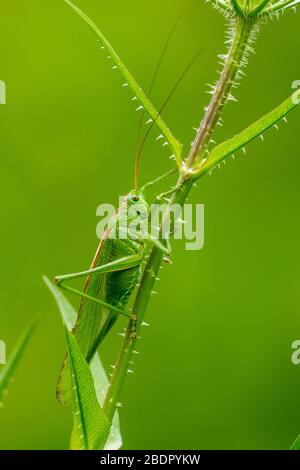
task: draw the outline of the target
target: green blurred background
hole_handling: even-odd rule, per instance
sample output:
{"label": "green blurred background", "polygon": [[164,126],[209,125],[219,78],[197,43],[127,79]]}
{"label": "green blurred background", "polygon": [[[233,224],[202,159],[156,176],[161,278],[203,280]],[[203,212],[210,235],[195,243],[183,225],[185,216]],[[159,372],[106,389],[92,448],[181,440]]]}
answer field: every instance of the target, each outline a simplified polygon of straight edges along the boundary
{"label": "green blurred background", "polygon": [[[180,242],[175,245],[174,264],[163,269],[157,296],[152,298],[147,318],[151,326],[144,332],[134,374],[129,376],[123,396],[121,414],[125,449],[268,449],[287,448],[300,431],[300,367],[291,364],[291,342],[300,338],[299,245],[300,178],[299,110],[278,131],[269,130],[264,142],[253,142],[247,152],[201,181],[190,200],[205,204],[205,248],[199,252],[186,252]],[[96,247],[96,208],[101,202],[114,203],[132,187],[133,165],[137,119],[129,90],[122,88],[122,78],[110,68],[90,30],[61,0],[2,1],[0,22],[1,78],[7,85],[7,106],[0,106],[1,178],[1,304],[0,337],[6,341],[9,352],[32,317],[41,313],[41,320],[19,368],[0,416],[0,448],[5,449],[63,449],[68,447],[71,422],[69,411],[61,408],[55,399],[55,386],[65,346],[61,321],[54,303],[40,276],[77,271],[88,267]],[[217,54],[225,51],[223,41],[224,19],[202,0],[126,1],[78,0],[77,4],[96,20],[142,86],[147,88],[170,27],[179,14],[183,15],[161,71],[153,98],[158,108],[188,61],[200,47],[204,51],[164,113],[165,119],[187,147],[194,136],[192,128],[199,122],[209,98],[205,85],[216,80]],[[226,126],[218,133],[217,140],[232,135],[290,95],[292,82],[300,78],[299,53],[299,15],[288,13],[279,21],[271,22],[264,27],[257,44],[257,55],[251,57],[247,78],[236,93],[240,103],[230,105],[224,116]],[[141,178],[145,181],[170,167],[169,153],[155,142],[155,131],[143,154]],[[107,366],[114,360],[120,330],[118,325],[102,352]]]}

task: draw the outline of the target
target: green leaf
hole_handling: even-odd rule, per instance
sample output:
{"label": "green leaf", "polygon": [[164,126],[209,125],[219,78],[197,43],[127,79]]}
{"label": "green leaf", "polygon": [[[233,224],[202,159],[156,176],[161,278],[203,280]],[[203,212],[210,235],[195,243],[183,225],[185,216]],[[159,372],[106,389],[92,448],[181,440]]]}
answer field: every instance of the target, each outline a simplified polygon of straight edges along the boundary
{"label": "green leaf", "polygon": [[198,178],[211,169],[223,160],[230,156],[261,135],[276,124],[297,106],[296,93],[300,93],[297,90],[293,95],[286,100],[271,112],[267,114],[243,131],[232,138],[227,140],[214,148],[211,152],[206,161],[204,160],[196,169]]}
{"label": "green leaf", "polygon": [[16,369],[23,355],[28,342],[35,328],[37,323],[37,319],[34,319],[29,325],[23,335],[14,349],[10,357],[8,362],[0,375],[0,403],[2,406],[3,399],[8,389],[9,384],[13,378]]}
{"label": "green leaf", "polygon": [[77,315],[75,310],[63,294],[61,290],[52,282],[45,276],[43,276],[43,280],[50,291],[53,295],[56,301],[64,323],[67,327],[70,332],[75,324]]}
{"label": "green leaf", "polygon": [[[44,281],[54,297],[58,306],[63,322],[67,327],[70,332],[71,332],[76,321],[76,312],[73,307],[68,301],[63,294],[61,290],[55,285],[45,276],[42,277]],[[70,372],[68,365],[68,361],[66,357],[65,367],[62,370],[60,374],[59,387],[57,387],[57,397],[60,403],[66,405],[70,404],[72,399],[71,393]]]}
{"label": "green leaf", "polygon": [[300,434],[290,448],[290,450],[300,450]]}
{"label": "green leaf", "polygon": [[[53,295],[56,301],[63,320],[63,321],[70,332],[75,324],[77,315],[75,310],[73,307],[65,297],[60,289],[55,285],[45,276],[43,276],[44,281]],[[102,405],[108,388],[109,382],[100,358],[99,353],[96,353],[90,367],[94,382],[95,391],[99,405]],[[122,445],[122,439],[120,429],[119,416],[117,411],[112,422],[110,432],[104,448],[107,450],[118,450]],[[64,386],[65,390],[71,390],[70,377],[69,373],[64,375]]]}
{"label": "green leaf", "polygon": [[80,9],[69,0],[64,0],[90,27],[96,35],[108,53],[109,57],[120,71],[126,81],[125,86],[129,86],[132,90],[152,119],[159,128],[171,147],[178,162],[180,161],[182,149],[182,145],[174,136],[155,108],[145,94],[134,78],[103,34],[93,21]]}
{"label": "green leaf", "polygon": [[[109,386],[109,382],[105,371],[99,356],[100,355],[96,353],[90,366],[95,385],[97,398],[100,405],[103,405],[104,400]],[[117,450],[121,448],[123,443],[121,434],[120,429],[120,424],[119,415],[116,410],[112,423],[109,436],[105,445],[104,450]]]}
{"label": "green leaf", "polygon": [[110,424],[103,410],[98,402],[94,386],[93,378],[89,367],[74,336],[65,328],[68,349],[69,365],[72,389],[72,409],[74,424],[71,439],[71,450],[99,450],[103,449],[107,440],[110,429]]}

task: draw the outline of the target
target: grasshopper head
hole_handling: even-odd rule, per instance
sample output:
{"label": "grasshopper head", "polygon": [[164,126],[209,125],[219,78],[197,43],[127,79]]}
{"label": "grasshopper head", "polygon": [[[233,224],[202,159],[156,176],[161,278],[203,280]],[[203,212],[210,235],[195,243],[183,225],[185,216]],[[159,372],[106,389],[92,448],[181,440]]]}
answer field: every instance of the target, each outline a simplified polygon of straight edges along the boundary
{"label": "grasshopper head", "polygon": [[136,191],[131,191],[124,199],[123,201],[121,213],[119,214],[119,218],[121,225],[126,226],[126,231],[131,239],[137,240],[146,238],[148,231],[148,223],[150,215],[150,210],[149,206],[141,194]]}
{"label": "grasshopper head", "polygon": [[148,219],[150,209],[148,204],[143,196],[135,190],[132,190],[126,197],[126,204],[128,212],[128,213],[132,213],[135,217],[139,217],[141,220]]}

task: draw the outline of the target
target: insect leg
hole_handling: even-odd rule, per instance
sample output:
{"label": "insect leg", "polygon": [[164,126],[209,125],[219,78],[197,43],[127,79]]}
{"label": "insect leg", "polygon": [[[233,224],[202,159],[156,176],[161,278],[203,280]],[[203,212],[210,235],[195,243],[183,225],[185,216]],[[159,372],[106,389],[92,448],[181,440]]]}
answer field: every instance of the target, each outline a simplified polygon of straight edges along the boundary
{"label": "insect leg", "polygon": [[173,188],[168,191],[167,191],[163,193],[162,193],[156,197],[156,202],[160,202],[162,199],[166,198],[171,195],[177,191],[178,187],[177,186]]}
{"label": "insect leg", "polygon": [[131,319],[131,314],[122,310],[95,297],[93,297],[79,290],[73,288],[65,284],[66,281],[97,274],[101,274],[125,270],[139,265],[143,258],[139,255],[132,255],[102,265],[96,268],[77,273],[70,274],[57,276],[54,278],[54,282],[63,289],[81,297],[95,302],[99,304],[107,307]]}
{"label": "insect leg", "polygon": [[171,243],[170,238],[166,238],[166,241],[168,253],[170,255],[172,252],[172,247]]}
{"label": "insect leg", "polygon": [[56,276],[53,281],[59,286],[62,283],[66,281],[93,275],[96,274],[101,274],[125,270],[137,266],[142,262],[143,258],[141,255],[130,255],[130,256],[118,259],[109,263],[104,264],[95,268],[76,273],[69,274]]}
{"label": "insect leg", "polygon": [[164,245],[160,240],[155,237],[150,235],[149,238],[150,240],[153,244],[154,245],[165,254],[168,255],[170,255],[171,251],[170,246],[170,240],[166,239],[167,246]]}
{"label": "insect leg", "polygon": [[178,170],[177,166],[171,170],[151,181],[145,184],[140,190],[141,194],[143,195],[146,190],[150,187],[161,182],[170,176],[178,172]]}
{"label": "insect leg", "polygon": [[61,288],[76,295],[89,300],[97,303],[103,306],[107,307],[111,310],[115,311],[120,314],[130,319],[134,319],[136,317],[133,317],[130,313],[116,307],[108,303],[94,297],[90,296],[87,294],[79,290],[73,288],[69,286],[62,283],[60,283],[59,286]]}

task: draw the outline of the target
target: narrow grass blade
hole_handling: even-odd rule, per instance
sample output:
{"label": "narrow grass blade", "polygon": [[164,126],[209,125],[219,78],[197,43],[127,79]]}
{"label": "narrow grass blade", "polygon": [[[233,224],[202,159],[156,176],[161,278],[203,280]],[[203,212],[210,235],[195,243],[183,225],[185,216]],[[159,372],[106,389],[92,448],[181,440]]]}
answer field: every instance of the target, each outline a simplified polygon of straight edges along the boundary
{"label": "narrow grass blade", "polygon": [[300,434],[290,448],[290,450],[300,450]]}
{"label": "narrow grass blade", "polygon": [[182,150],[182,145],[174,136],[155,108],[145,94],[134,78],[103,34],[93,21],[81,10],[69,0],[64,0],[92,29],[109,55],[109,57],[120,71],[126,81],[125,86],[130,86],[130,87],[142,105],[159,128],[169,144],[178,160],[180,159]]}
{"label": "narrow grass blade", "polygon": [[[99,356],[99,354],[96,354],[91,364],[91,371],[94,381],[98,402],[102,407],[109,386],[109,382],[105,371]],[[119,415],[117,411],[113,418],[109,436],[106,442],[104,449],[107,450],[117,450],[121,448],[123,443],[121,434],[120,429],[120,424]]]}
{"label": "narrow grass blade", "polygon": [[2,405],[3,399],[8,390],[9,384],[13,378],[16,369],[23,355],[28,342],[29,341],[36,326],[38,320],[36,319],[31,322],[16,346],[11,355],[8,362],[0,375],[0,405]]}
{"label": "narrow grass blade", "polygon": [[46,285],[54,297],[57,303],[60,312],[62,317],[63,322],[67,327],[69,331],[71,331],[76,321],[76,311],[63,294],[61,290],[52,282],[45,276],[42,277]]}
{"label": "narrow grass blade", "polygon": [[200,165],[197,169],[199,171],[198,175],[201,176],[222,161],[244,147],[253,140],[260,136],[270,128],[275,125],[297,106],[296,94],[295,93],[272,111],[264,116],[246,129],[232,138],[227,140],[214,148],[211,152],[208,158],[204,164]]}
{"label": "narrow grass blade", "polygon": [[[42,278],[53,295],[56,301],[64,323],[70,332],[71,331],[76,321],[76,311],[63,294],[61,290],[55,285],[45,276]],[[100,358],[99,353],[97,353],[94,358],[91,364],[91,371],[93,378],[95,391],[99,405],[102,405],[108,388],[109,382]],[[118,450],[122,445],[122,440],[118,413],[116,413],[112,422],[109,436],[105,444],[105,450]],[[70,381],[70,374],[65,374],[64,381],[64,388],[71,390],[72,387]],[[70,368],[66,370],[70,372]],[[70,395],[70,402],[72,401]]]}
{"label": "narrow grass blade", "polygon": [[71,439],[71,450],[99,450],[103,449],[109,435],[110,428],[110,424],[103,410],[99,404],[97,398],[95,391],[93,378],[89,367],[74,336],[65,328],[68,350],[69,362],[72,390],[72,409],[74,424]]}

